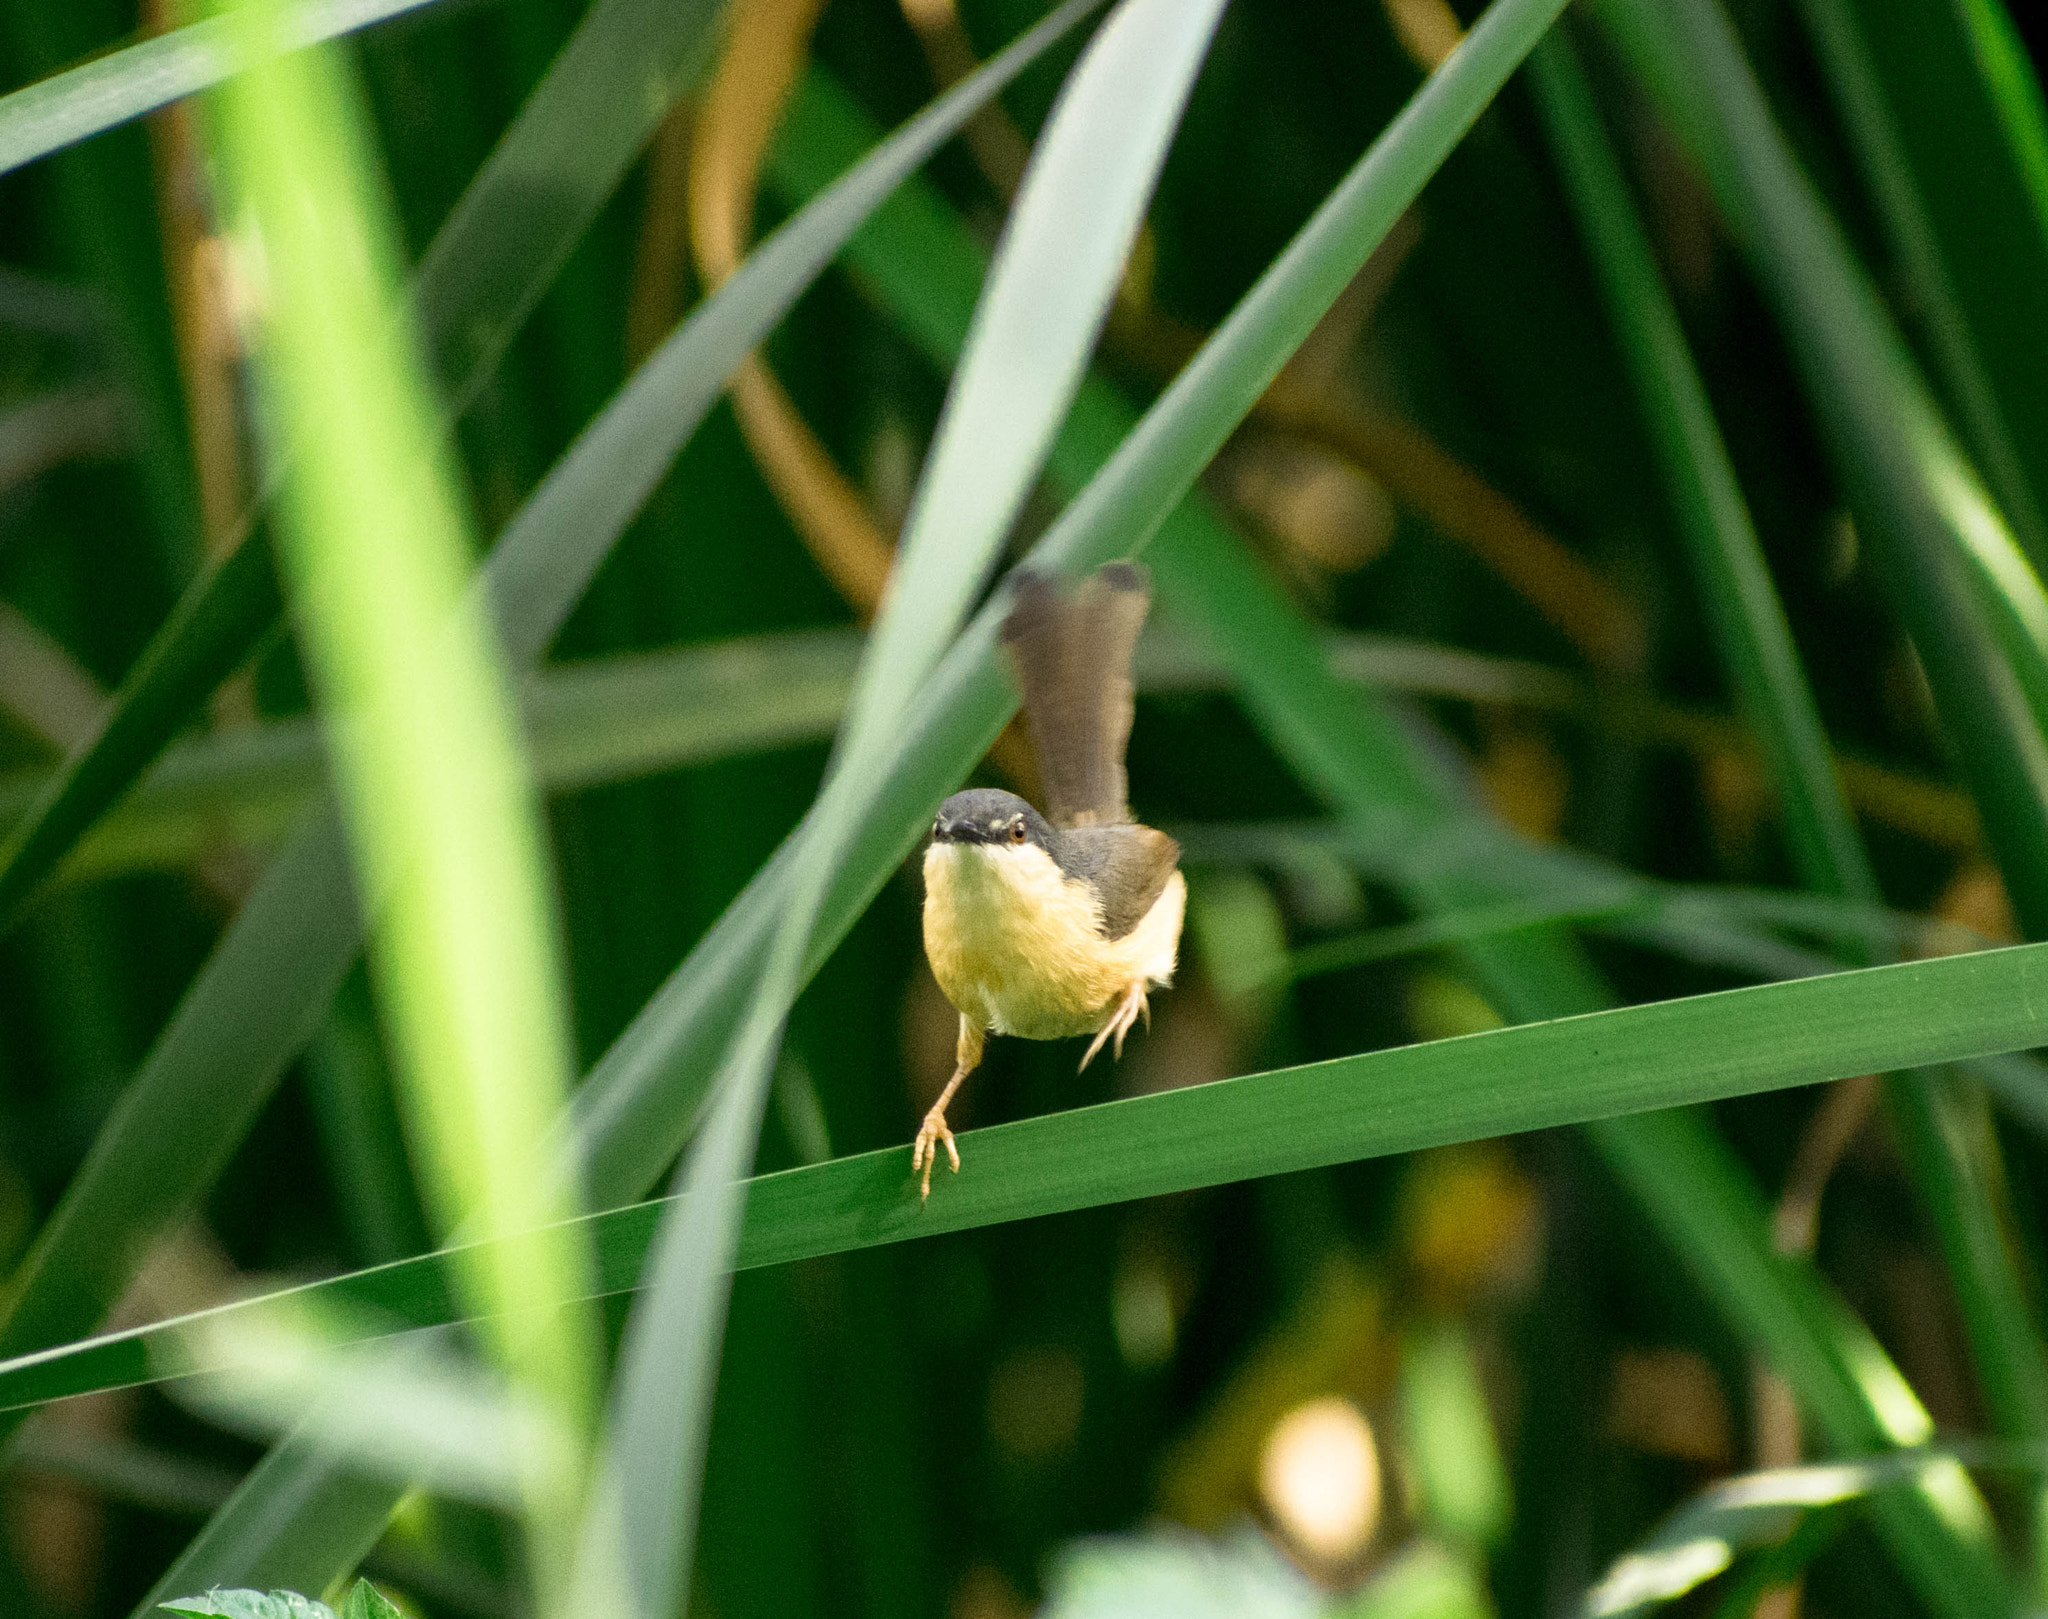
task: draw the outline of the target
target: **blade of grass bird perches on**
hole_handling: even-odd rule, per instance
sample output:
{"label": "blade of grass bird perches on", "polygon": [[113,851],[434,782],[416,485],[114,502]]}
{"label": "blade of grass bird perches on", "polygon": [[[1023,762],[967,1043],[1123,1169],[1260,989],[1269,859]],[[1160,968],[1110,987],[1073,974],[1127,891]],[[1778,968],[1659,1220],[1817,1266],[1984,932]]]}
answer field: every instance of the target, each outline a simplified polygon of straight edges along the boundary
{"label": "blade of grass bird perches on", "polygon": [[[1171,542],[1152,553],[1163,596],[1197,619],[1240,670],[1254,714],[1319,789],[1378,822],[1374,833],[1400,848],[1404,829],[1428,825],[1444,788],[1392,727],[1335,690],[1300,630],[1241,556],[1209,524],[1183,521],[1167,527]],[[1761,1222],[1747,1226],[1742,1212],[1759,1201],[1698,1125],[1633,1122],[1594,1129],[1603,1157],[1681,1246],[1681,1254],[1720,1303],[1794,1369],[1805,1399],[1832,1402],[1833,1438],[1849,1433],[1856,1443],[1875,1428],[1845,1426],[1847,1413],[1872,1407],[1833,1349],[1848,1328],[1816,1304],[1783,1297]],[[691,970],[677,976],[596,1074],[605,1088],[587,1092],[585,1120],[614,1123],[659,1090],[675,1051],[730,1015],[729,977],[758,945],[729,913]],[[1981,1508],[1971,1504],[1958,1519],[1941,1493],[1919,1492],[1885,1513],[1887,1532],[1917,1584],[1945,1611],[2004,1610],[2012,1599],[1981,1546]],[[854,244],[857,266],[876,280],[900,324],[931,351],[944,354],[957,318],[933,296],[933,269],[956,255],[933,209],[914,220],[908,196]],[[1532,1016],[1590,1009],[1604,994],[1579,961],[1543,935],[1472,949],[1473,961],[1511,1015]],[[1494,902],[1507,896],[1471,886],[1479,873],[1461,866],[1450,842],[1422,839],[1405,887],[1429,910]],[[1694,1153],[1719,1166],[1708,1186],[1736,1186],[1704,1216],[1674,1207],[1675,1189],[1689,1178],[1654,1167],[1672,1153]],[[1075,421],[1094,427],[1093,410],[1115,419],[1108,396],[1083,393]],[[1002,706],[985,686],[976,692],[984,743]],[[914,232],[916,259],[889,260],[882,251],[886,223],[899,251]],[[1088,511],[1089,520],[1117,507],[1107,502]],[[897,856],[914,834],[898,829]]]}
{"label": "blade of grass bird perches on", "polygon": [[718,1100],[676,1178],[680,1197],[650,1252],[650,1283],[627,1326],[607,1442],[579,1546],[577,1588],[586,1603],[632,1592],[632,1611],[652,1618],[685,1605],[694,1546],[701,1466],[741,1211],[739,1187],[751,1161],[783,1022],[804,981],[807,949],[831,879],[860,824],[882,755],[982,586],[1033,483],[1083,373],[1225,0],[1124,0],[1086,47],[1051,112],[989,271],[909,515],[883,610],[867,645],[817,809],[816,833],[801,853],[753,1001],[723,1062]]}
{"label": "blade of grass bird perches on", "polygon": [[[412,309],[456,417],[472,402],[569,252],[637,155],[654,124],[692,78],[709,45],[718,0],[598,0],[578,26],[432,240],[412,286]],[[283,610],[269,550],[257,534],[267,490],[245,521],[242,541],[192,583],[124,679],[96,737],[74,754],[33,812],[0,848],[0,928],[5,928],[60,859],[133,781],[212,691],[260,648]]]}
{"label": "blade of grass bird perches on", "polygon": [[126,47],[0,97],[0,174],[216,84],[278,53],[303,49],[429,4],[434,0],[300,0],[286,8],[274,39],[252,47],[224,17],[212,17]]}
{"label": "blade of grass bird perches on", "polygon": [[[267,871],[142,1067],[23,1265],[0,1343],[22,1350],[87,1331],[128,1279],[127,1259],[212,1179],[289,1058],[308,1040],[355,952],[358,933],[340,829],[331,807],[312,811]],[[504,634],[515,662],[531,662],[551,637],[589,576],[718,393],[719,379],[754,345],[869,211],[956,128],[958,121],[1091,10],[1091,0],[1072,0],[998,56],[981,75],[913,120],[771,238],[730,285],[686,320],[551,473],[504,533],[489,565]]]}
{"label": "blade of grass bird perches on", "polygon": [[[1116,454],[1147,474],[1070,510],[1029,555],[1032,566],[1052,574],[1077,573],[1142,545],[1156,526],[1181,543],[1199,530],[1211,548],[1230,548],[1199,493],[1181,501],[1202,464],[1318,320],[1556,13],[1555,0],[1511,0],[1493,7],[1456,58],[1425,84],[1208,344],[1203,365],[1183,372],[1147,420],[1161,429],[1134,436],[1137,417],[1104,383],[1085,383],[1047,465],[1054,482],[1079,490]],[[646,1194],[688,1139],[720,1053],[731,1036],[807,824],[791,835],[595,1066],[572,1104],[570,1130],[596,1200],[614,1203]],[[814,972],[921,834],[938,802],[957,785],[1015,712],[1016,695],[996,663],[997,607],[985,608],[932,677],[898,745],[860,843],[841,865],[805,968]],[[851,243],[852,269],[877,287],[895,319],[940,366],[949,368],[965,333],[983,265],[970,236],[930,191],[913,185],[897,195]],[[771,162],[771,178],[798,200],[811,196],[870,137],[865,117],[815,69],[805,80]],[[1267,588],[1254,577],[1252,599]]]}
{"label": "blade of grass bird perches on", "polygon": [[1702,168],[1717,203],[1773,303],[1839,474],[1897,613],[1914,638],[1944,722],[1953,733],[2018,914],[2030,936],[2048,927],[2048,596],[1949,433],[1867,278],[1787,147],[1722,11],[1711,2],[1670,7],[1662,0],[1615,0],[1599,12]]}
{"label": "blade of grass bird perches on", "polygon": [[[390,315],[398,300],[396,226],[372,181],[366,126],[338,58],[319,47],[253,68],[218,93],[217,164],[263,246],[267,293],[258,354],[278,443],[302,447],[285,486],[282,560],[300,610],[310,671],[334,735],[337,791],[346,804],[360,891],[381,897],[370,952],[428,1206],[443,1237],[459,1229],[493,1239],[488,1262],[454,1265],[456,1289],[499,1319],[482,1337],[512,1402],[530,1411],[538,1432],[508,1446],[537,1604],[552,1607],[567,1581],[571,1521],[583,1498],[599,1395],[599,1323],[586,1305],[591,1257],[571,1229],[578,1189],[545,1155],[549,1123],[563,1102],[572,1054],[547,863],[521,753],[507,675],[486,626],[487,601],[468,588],[469,526],[436,428],[423,357]],[[276,11],[260,2],[235,13],[256,43],[278,24]],[[377,1405],[392,1395],[367,1388],[350,1405]]]}
{"label": "blade of grass bird perches on", "polygon": [[2033,352],[2048,312],[2048,130],[2038,81],[2009,20],[1995,0],[1952,7],[1851,9],[1839,0],[1801,0],[1806,28],[1907,288],[1904,303],[1926,335],[1931,356],[1971,451],[2038,571],[2048,565],[2048,391]]}
{"label": "blade of grass bird perches on", "polygon": [[[745,1269],[1310,1167],[1653,1110],[1684,1123],[1683,1104],[1799,1086],[1858,1072],[1967,1060],[2048,1043],[2048,1013],[2029,992],[2048,968],[2048,945],[2033,945],[1759,985],[1358,1054],[1016,1121],[962,1134],[988,1172],[963,1176],[921,1211],[898,1147],[753,1178],[736,1263]],[[438,1254],[381,1266],[0,1362],[0,1410],[225,1365],[194,1354],[237,1338],[189,1334],[196,1322],[326,1306],[352,1321],[385,1316],[384,1332],[445,1324],[462,1316]],[[671,1199],[584,1215],[605,1293],[644,1283],[644,1256]]]}
{"label": "blade of grass bird perches on", "polygon": [[[1554,34],[1531,56],[1532,81],[1640,400],[1721,651],[1751,727],[1762,741],[1790,836],[1795,866],[1807,887],[1867,906],[1878,899],[1878,885],[1836,780],[1827,741],[1731,465],[1641,224],[1569,38]],[[2003,1178],[1997,1164],[1976,1161],[1994,1148],[1952,1127],[1951,1116],[1962,1101],[1940,1075],[1902,1074],[1885,1079],[1885,1099],[1917,1193],[1939,1238],[1962,1304],[1973,1365],[1999,1433],[2014,1440],[2048,1440],[2048,1362],[2027,1319],[2019,1277],[2002,1242],[1993,1186]]]}

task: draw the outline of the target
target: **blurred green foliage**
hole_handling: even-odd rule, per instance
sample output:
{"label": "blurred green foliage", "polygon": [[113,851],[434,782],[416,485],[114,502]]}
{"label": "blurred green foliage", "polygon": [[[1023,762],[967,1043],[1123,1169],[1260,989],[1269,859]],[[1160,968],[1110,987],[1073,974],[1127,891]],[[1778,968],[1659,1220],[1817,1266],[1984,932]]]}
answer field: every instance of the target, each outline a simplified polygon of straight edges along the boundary
{"label": "blurred green foliage", "polygon": [[[1749,890],[1806,889],[2006,940],[2039,928],[2048,852],[2039,581],[2048,173],[2034,21],[1987,0],[1742,1],[1606,0],[1484,112],[1158,540],[1160,605],[1130,757],[1138,812],[1185,835],[1195,882],[1181,979],[1117,1069],[1074,1076],[1074,1050],[997,1041],[956,1122],[982,1126],[1623,1001],[1662,1001],[1886,954],[1792,908],[1738,910]],[[1892,1079],[1879,1112],[1846,1089],[1780,1089],[1690,1112],[1211,1184],[1226,1106],[1175,1101],[1187,1140],[1097,1114],[985,1144],[961,1179],[1043,1168],[1047,1214],[1005,1219],[1001,1183],[982,1181],[954,1231],[743,1271],[735,1278],[709,1442],[692,1611],[723,1616],[1137,1614],[1180,1587],[1261,1590],[1277,1611],[1532,1616],[1570,1611],[1628,1551],[1723,1547],[1696,1611],[1749,1612],[1791,1584],[1814,1615],[1987,1611],[2039,1586],[2041,1114],[1993,1110],[1975,1077],[1944,1068]],[[164,756],[0,938],[0,1251],[19,1263],[105,1133],[122,1128],[222,1163],[182,1221],[183,1188],[121,1188],[148,1223],[77,1228],[91,1256],[9,1324],[15,1351],[109,1327],[180,1313],[265,1278],[349,1271],[429,1251],[375,995],[355,967],[247,1116],[154,1120],[126,1091],[319,777],[295,622],[256,638],[278,601],[265,524],[223,565],[269,477],[248,337],[261,290],[201,123],[183,103],[0,174],[0,812],[16,837],[70,759],[115,757],[103,787]],[[770,63],[689,48],[654,7],[625,59],[580,59],[587,86],[636,70],[654,87],[504,159],[495,211],[458,203],[586,13],[579,0],[436,0],[349,37],[405,262],[426,269],[423,353],[440,372],[473,533],[497,536],[680,316],[711,307],[699,207],[723,185],[749,236],[766,236],[872,140],[1045,13],[1031,0],[847,1],[775,9],[800,72],[783,133],[753,171],[707,137],[710,74],[774,79]],[[755,419],[720,404],[690,437],[552,639],[530,701],[581,1071],[665,1005],[655,995],[808,810],[873,601],[847,592]],[[1032,542],[1414,94],[1461,20],[1434,0],[1235,0],[1196,83],[1071,433],[1017,527]],[[878,535],[900,524],[945,394],[951,346],[1016,173],[1080,46],[1056,44],[794,303],[763,355]],[[190,1568],[238,1566],[307,1474],[148,1387],[51,1406],[10,1441],[0,1610],[37,1616],[128,1614],[225,1500]],[[951,1064],[952,1019],[920,961],[914,867],[881,885],[794,1007],[757,1170],[901,1149]],[[446,1501],[341,1479],[297,1503],[414,1614],[526,1612],[511,1520]],[[1285,1418],[1334,1396],[1377,1443],[1378,1505],[1358,1544],[1317,1541],[1283,1489]],[[0,90],[27,86],[181,17],[121,0],[16,0],[0,11]],[[1560,1027],[1480,1100],[1408,1081],[1412,1118],[1510,1118],[1526,1096],[1587,1119],[1597,1036]],[[1977,1472],[1889,1463],[1756,1496],[1699,1493],[1722,1475],[1933,1436]],[[813,1210],[894,1237],[879,1157],[756,1188],[754,1206]],[[1646,1019],[1633,1107],[1682,1096],[1722,1012]],[[2030,957],[1997,962],[2000,1020],[1955,991],[1949,1056],[2038,1036]],[[611,1202],[642,1194],[689,1124],[672,1115],[596,1159]],[[187,664],[162,705],[118,709],[119,754],[80,753],[157,638]],[[1359,647],[1431,672],[1364,695],[1327,672],[1311,630]],[[1854,1010],[1785,1032],[1805,1079],[1887,1024]],[[1312,1111],[1340,1080],[1309,1069],[1272,1093]],[[628,1286],[652,1222],[600,1258]],[[1326,1138],[1371,1140],[1370,1096]],[[1145,1173],[1197,1189],[1128,1201]],[[257,1560],[226,1585],[295,1583]],[[975,780],[1016,782],[1002,744]],[[1732,1011],[1721,1039],[1769,1035]]]}

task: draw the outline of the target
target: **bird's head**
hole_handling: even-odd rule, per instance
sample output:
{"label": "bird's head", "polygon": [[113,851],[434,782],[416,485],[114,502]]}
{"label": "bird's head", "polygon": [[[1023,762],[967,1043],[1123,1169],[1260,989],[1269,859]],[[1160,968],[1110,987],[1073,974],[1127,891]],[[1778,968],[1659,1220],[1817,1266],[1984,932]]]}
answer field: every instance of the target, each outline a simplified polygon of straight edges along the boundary
{"label": "bird's head", "polygon": [[970,789],[951,796],[940,807],[933,823],[932,838],[937,845],[975,845],[994,850],[1034,846],[1057,859],[1057,833],[1034,808],[1021,797],[1001,789]]}

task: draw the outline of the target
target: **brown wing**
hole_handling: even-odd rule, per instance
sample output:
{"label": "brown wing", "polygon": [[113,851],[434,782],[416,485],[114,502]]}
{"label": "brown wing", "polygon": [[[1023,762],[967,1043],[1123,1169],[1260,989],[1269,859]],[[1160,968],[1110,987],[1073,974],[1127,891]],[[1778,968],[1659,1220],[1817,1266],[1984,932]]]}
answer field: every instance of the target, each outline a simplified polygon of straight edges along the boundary
{"label": "brown wing", "polygon": [[1092,885],[1102,906],[1102,936],[1112,940],[1124,937],[1144,919],[1177,866],[1180,846],[1169,834],[1142,825],[1124,824],[1109,826],[1081,826],[1068,831],[1060,839],[1059,863],[1071,875],[1084,877]]}
{"label": "brown wing", "polygon": [[1100,569],[1069,594],[1035,573],[1021,573],[1002,637],[1015,667],[1047,795],[1046,816],[1057,828],[1129,822],[1125,752],[1133,719],[1132,654],[1149,606],[1149,580],[1144,570],[1133,563],[1112,563]]}

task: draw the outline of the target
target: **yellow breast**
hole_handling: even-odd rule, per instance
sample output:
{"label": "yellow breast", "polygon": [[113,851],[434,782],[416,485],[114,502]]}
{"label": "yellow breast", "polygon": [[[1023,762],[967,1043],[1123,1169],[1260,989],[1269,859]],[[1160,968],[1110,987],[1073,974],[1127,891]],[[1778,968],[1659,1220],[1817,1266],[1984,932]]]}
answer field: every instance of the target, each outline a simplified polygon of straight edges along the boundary
{"label": "yellow breast", "polygon": [[1093,1031],[1136,976],[1163,983],[1171,977],[1185,884],[1176,872],[1153,915],[1122,940],[1106,941],[1100,936],[1098,910],[1087,883],[1067,878],[1047,853],[1035,845],[932,844],[924,860],[926,898],[923,921],[926,950],[941,990],[958,1010],[984,1028],[1034,1039],[1054,1039]]}

